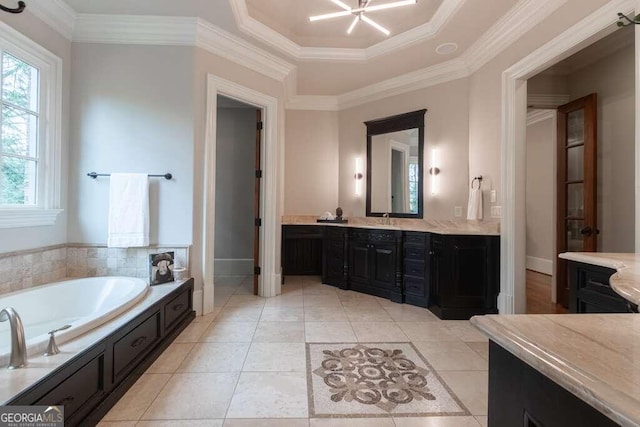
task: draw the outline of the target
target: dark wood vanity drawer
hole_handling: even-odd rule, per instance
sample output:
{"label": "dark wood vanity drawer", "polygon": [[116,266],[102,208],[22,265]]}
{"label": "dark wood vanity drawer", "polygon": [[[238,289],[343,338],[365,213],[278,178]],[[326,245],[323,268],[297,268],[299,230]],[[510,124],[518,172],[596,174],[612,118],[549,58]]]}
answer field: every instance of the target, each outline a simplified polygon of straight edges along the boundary
{"label": "dark wood vanity drawer", "polygon": [[411,276],[415,278],[419,278],[424,279],[425,277],[425,262],[418,260],[413,260],[405,259],[404,264],[404,276]]}
{"label": "dark wood vanity drawer", "polygon": [[372,243],[379,242],[395,242],[396,239],[399,232],[394,231],[378,230],[373,230],[369,232],[369,239]]}
{"label": "dark wood vanity drawer", "polygon": [[405,244],[404,249],[404,258],[412,260],[419,260],[424,261],[426,254],[426,250],[425,246],[409,245]]}
{"label": "dark wood vanity drawer", "polygon": [[165,330],[170,329],[173,324],[181,318],[184,314],[190,310],[190,293],[188,289],[180,294],[164,306],[164,324]]}
{"label": "dark wood vanity drawer", "polygon": [[404,243],[420,245],[426,245],[427,239],[427,234],[425,233],[405,232],[404,235]]}
{"label": "dark wood vanity drawer", "polygon": [[326,237],[330,240],[337,240],[342,241],[345,237],[347,233],[347,229],[342,227],[331,226],[327,226],[325,231],[326,235]]}
{"label": "dark wood vanity drawer", "polygon": [[370,232],[368,230],[358,229],[351,229],[349,232],[349,240],[352,241],[368,241]]}
{"label": "dark wood vanity drawer", "polygon": [[69,418],[86,404],[94,399],[100,398],[104,392],[103,371],[104,373],[104,354],[100,354],[99,356],[94,358],[87,363],[39,400],[36,403],[36,405],[59,406],[64,406],[65,417]]}
{"label": "dark wood vanity drawer", "polygon": [[287,225],[283,226],[285,239],[305,239],[314,238],[321,239],[323,236],[322,226],[306,225]]}
{"label": "dark wood vanity drawer", "polygon": [[160,312],[158,311],[128,333],[114,344],[114,365],[113,369],[114,375],[114,381],[131,370],[135,365],[136,360],[144,356],[160,339]]}

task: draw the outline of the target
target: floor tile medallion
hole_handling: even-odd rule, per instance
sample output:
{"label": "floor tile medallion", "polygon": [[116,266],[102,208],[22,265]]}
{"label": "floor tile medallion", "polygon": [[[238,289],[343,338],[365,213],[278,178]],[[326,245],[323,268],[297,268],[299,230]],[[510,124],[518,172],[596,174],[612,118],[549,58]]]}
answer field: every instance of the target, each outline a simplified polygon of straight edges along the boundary
{"label": "floor tile medallion", "polygon": [[468,411],[411,343],[308,343],[307,348],[309,411],[311,417],[429,416],[438,416],[469,415]]}

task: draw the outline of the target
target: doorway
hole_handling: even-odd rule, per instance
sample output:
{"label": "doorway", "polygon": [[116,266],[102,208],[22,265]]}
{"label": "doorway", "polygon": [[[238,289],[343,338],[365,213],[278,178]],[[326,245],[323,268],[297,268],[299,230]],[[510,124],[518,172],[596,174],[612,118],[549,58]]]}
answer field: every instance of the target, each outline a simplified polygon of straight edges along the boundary
{"label": "doorway", "polygon": [[[565,263],[556,256],[559,252],[578,251],[634,252],[635,168],[635,36],[633,30],[623,29],[608,34],[580,51],[533,76],[527,81],[526,172],[526,313],[551,313],[564,312],[569,300]],[[593,108],[594,121],[587,127],[582,114]],[[566,140],[575,129],[574,140]]]}
{"label": "doorway", "polygon": [[261,225],[260,212],[261,149],[262,111],[251,105],[218,94],[217,102],[215,215],[214,245],[215,249],[214,270],[216,275],[214,279],[224,289],[220,289],[219,299],[227,297],[223,290],[229,290],[235,286],[237,292],[258,294],[259,257],[259,230]]}

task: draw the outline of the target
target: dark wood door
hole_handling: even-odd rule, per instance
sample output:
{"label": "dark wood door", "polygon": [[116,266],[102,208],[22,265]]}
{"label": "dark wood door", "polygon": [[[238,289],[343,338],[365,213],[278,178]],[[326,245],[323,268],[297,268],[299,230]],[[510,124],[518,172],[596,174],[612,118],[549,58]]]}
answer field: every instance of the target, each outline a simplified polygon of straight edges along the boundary
{"label": "dark wood door", "polygon": [[254,229],[254,252],[253,250],[254,262],[253,291],[254,295],[258,295],[258,287],[260,271],[260,229],[261,225],[260,210],[260,198],[262,171],[261,168],[261,145],[263,124],[262,121],[262,111],[259,109],[256,110],[256,127],[255,150],[255,169],[254,202],[254,216],[255,220]]}
{"label": "dark wood door", "polygon": [[364,234],[364,239],[352,237],[357,233],[352,233],[349,243],[349,282],[359,282],[366,285],[370,282],[370,265],[371,261],[369,244],[366,232]]}
{"label": "dark wood door", "polygon": [[489,266],[490,257],[489,248],[484,238],[480,237],[454,236],[450,238],[451,274],[449,281],[441,292],[441,302],[443,306],[452,307],[485,307],[488,302],[487,294],[489,287]]}
{"label": "dark wood door", "polygon": [[[557,139],[557,253],[570,252],[597,252],[597,207],[596,200],[597,178],[597,95],[594,93],[559,107],[557,111],[558,122]],[[565,307],[569,307],[569,287],[566,261],[556,257],[557,265],[556,285],[557,289],[557,301]]]}
{"label": "dark wood door", "polygon": [[324,233],[323,250],[323,261],[322,280],[324,284],[336,286],[345,289],[347,288],[347,283],[348,265],[347,261],[348,257],[347,250],[348,246],[347,243],[348,229],[340,227],[325,227]]}

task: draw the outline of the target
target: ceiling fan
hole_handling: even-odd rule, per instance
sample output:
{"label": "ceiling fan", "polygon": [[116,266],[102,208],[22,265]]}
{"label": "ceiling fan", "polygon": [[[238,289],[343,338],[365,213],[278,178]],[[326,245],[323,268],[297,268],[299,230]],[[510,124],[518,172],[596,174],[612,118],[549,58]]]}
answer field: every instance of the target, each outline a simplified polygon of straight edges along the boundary
{"label": "ceiling fan", "polygon": [[328,0],[345,10],[342,11],[309,17],[310,22],[316,21],[352,15],[354,15],[354,19],[348,29],[346,34],[350,34],[356,26],[359,21],[363,21],[388,36],[390,31],[365,15],[366,12],[370,12],[398,7],[403,6],[416,4],[418,0],[402,0],[384,4],[376,5],[371,6],[372,0],[358,0],[359,3],[357,8],[352,8],[340,0]]}

